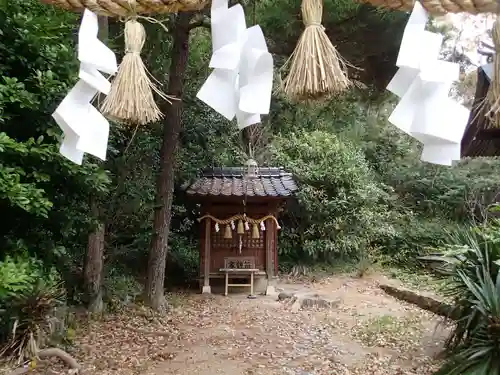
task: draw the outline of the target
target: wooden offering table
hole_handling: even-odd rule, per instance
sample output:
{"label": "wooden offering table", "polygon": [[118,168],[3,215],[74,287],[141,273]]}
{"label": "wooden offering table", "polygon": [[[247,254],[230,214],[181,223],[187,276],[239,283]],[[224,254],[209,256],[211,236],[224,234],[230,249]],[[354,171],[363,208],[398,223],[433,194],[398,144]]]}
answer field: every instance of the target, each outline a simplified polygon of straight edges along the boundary
{"label": "wooden offering table", "polygon": [[[229,257],[224,259],[224,268],[218,269],[225,274],[225,290],[224,295],[227,296],[229,287],[250,287],[250,296],[254,296],[254,274],[259,272],[259,268],[255,268],[255,259],[252,257]],[[244,275],[250,275],[250,284],[229,284],[230,278],[240,278]]]}

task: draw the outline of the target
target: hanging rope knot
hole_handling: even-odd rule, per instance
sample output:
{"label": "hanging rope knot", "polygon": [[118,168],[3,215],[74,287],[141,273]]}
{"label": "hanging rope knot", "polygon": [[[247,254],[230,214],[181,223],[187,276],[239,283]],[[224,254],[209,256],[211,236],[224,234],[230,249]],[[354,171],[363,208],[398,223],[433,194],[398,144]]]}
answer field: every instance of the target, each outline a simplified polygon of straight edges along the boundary
{"label": "hanging rope knot", "polygon": [[143,19],[149,22],[161,24],[161,22],[152,22],[153,18],[145,18],[135,13],[135,0],[129,0],[130,12],[122,20],[125,24],[124,36],[125,54],[119,67],[117,75],[113,81],[110,93],[106,97],[101,107],[102,113],[117,122],[129,124],[145,124],[158,121],[164,116],[155,101],[154,94],[170,103],[177,98],[167,95],[156,85],[160,82],[153,82],[154,77],[150,75],[141,58],[140,54],[145,43],[146,33],[144,26],[138,20]]}
{"label": "hanging rope knot", "polygon": [[321,25],[323,10],[323,0],[302,0],[301,8],[302,18],[305,28],[290,59],[284,65],[288,70],[288,75],[282,84],[282,89],[287,97],[293,101],[308,101],[312,99],[324,98],[342,91],[350,85],[346,69],[346,64],[330,41],[323,25]]}
{"label": "hanging rope knot", "polygon": [[306,22],[305,25],[306,28],[312,27],[316,27],[321,29],[324,30],[325,30],[325,27],[319,22]]}
{"label": "hanging rope knot", "polygon": [[144,26],[140,23],[139,23],[135,17],[134,17],[127,20],[125,24],[124,38],[125,40],[125,53],[140,53],[143,47],[145,42],[146,34]]}

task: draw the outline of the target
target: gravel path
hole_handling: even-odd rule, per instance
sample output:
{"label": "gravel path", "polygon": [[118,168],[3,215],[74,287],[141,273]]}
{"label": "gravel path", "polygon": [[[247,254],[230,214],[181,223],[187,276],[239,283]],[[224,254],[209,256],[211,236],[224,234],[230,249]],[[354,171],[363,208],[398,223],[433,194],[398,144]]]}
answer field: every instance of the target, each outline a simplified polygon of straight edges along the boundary
{"label": "gravel path", "polygon": [[[256,299],[248,299],[243,296],[226,297],[215,295],[207,297],[198,294],[176,295],[174,299],[177,305],[167,316],[158,317],[138,308],[116,315],[109,315],[103,320],[90,322],[78,330],[72,353],[83,365],[82,374],[123,375],[310,375],[362,374],[371,375],[391,374],[420,375],[432,374],[437,363],[432,359],[440,349],[445,331],[436,329],[437,319],[415,307],[406,305],[386,295],[378,288],[376,279],[356,279],[345,276],[325,279],[318,283],[306,285],[288,284],[280,285],[285,291],[292,290],[300,295],[313,295],[317,298],[336,302],[330,307],[310,307],[298,309],[286,301],[277,301],[276,297],[260,296]],[[51,373],[57,373],[57,366],[51,365]],[[41,367],[37,373],[47,373]]]}
{"label": "gravel path", "polygon": [[[255,300],[238,297],[227,298],[216,296],[201,303],[197,312],[200,317],[211,317],[186,326],[188,333],[182,351],[171,361],[157,365],[149,374],[232,375],[263,374],[325,375],[344,374],[432,374],[436,364],[432,359],[439,352],[444,332],[436,330],[437,321],[433,316],[391,298],[378,289],[376,280],[362,280],[345,277],[335,277],[310,286],[284,285],[283,289],[294,289],[300,295],[316,294],[318,298],[336,301],[332,308],[293,309],[291,305],[266,296]],[[199,295],[195,300],[202,300]]]}

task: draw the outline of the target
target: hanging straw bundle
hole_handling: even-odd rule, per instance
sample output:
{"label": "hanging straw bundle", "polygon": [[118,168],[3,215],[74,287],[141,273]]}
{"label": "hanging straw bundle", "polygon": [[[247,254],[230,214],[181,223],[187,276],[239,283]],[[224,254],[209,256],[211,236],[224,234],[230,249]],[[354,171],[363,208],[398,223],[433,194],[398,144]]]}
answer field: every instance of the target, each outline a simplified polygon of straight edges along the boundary
{"label": "hanging straw bundle", "polygon": [[146,35],[144,27],[135,17],[126,21],[124,34],[125,44],[125,55],[118,69],[117,74],[112,83],[110,92],[105,99],[101,107],[103,114],[118,122],[132,123],[141,125],[160,120],[163,116],[154,99],[153,91],[159,96],[171,103],[170,99],[175,98],[165,95],[152,81],[148,72],[139,54],[144,46]]}
{"label": "hanging straw bundle", "polygon": [[346,64],[329,39],[321,23],[323,10],[322,0],[302,0],[301,10],[305,28],[291,57],[291,64],[289,73],[283,83],[284,93],[291,99],[295,101],[321,98],[344,90],[351,84],[346,73]]}
{"label": "hanging straw bundle", "polygon": [[493,63],[493,75],[487,95],[486,100],[489,105],[489,109],[486,116],[490,119],[489,123],[491,127],[500,127],[500,18],[497,14],[497,19],[496,19],[492,29],[492,36],[495,52]]}

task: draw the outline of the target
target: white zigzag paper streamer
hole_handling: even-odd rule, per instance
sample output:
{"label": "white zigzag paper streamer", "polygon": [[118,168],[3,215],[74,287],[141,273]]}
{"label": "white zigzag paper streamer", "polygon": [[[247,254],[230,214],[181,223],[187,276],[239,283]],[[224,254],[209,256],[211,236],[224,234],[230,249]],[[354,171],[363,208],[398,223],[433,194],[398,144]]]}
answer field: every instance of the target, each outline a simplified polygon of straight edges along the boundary
{"label": "white zigzag paper streamer", "polygon": [[469,116],[469,110],[448,97],[452,83],[458,79],[459,71],[458,64],[437,60],[442,41],[442,36],[425,30],[428,16],[425,10],[419,2],[416,2],[404,33],[396,65],[400,68],[386,88],[401,99],[389,118],[389,122],[424,144],[421,160],[436,164],[451,165],[453,160],[460,160],[460,144]]}
{"label": "white zigzag paper streamer", "polygon": [[108,94],[110,89],[110,82],[100,72],[115,74],[117,70],[117,64],[115,54],[98,39],[98,17],[93,13],[86,9],[82,18],[78,39],[78,58],[80,62],[79,80],[60,104],[52,115],[56,122],[63,131],[63,141],[60,147],[60,154],[77,164],[81,164],[86,152],[105,161],[109,135],[109,123],[106,119],[91,103],[95,96],[99,93]]}
{"label": "white zigzag paper streamer", "polygon": [[272,90],[273,76],[273,58],[269,52],[261,28],[257,26],[247,28],[243,8],[239,5],[228,8],[228,0],[212,0],[211,16],[212,40],[213,52],[209,67],[214,69],[198,92],[197,97],[217,112],[229,120],[236,118],[238,127],[241,129],[260,122],[262,115],[269,113]]}

